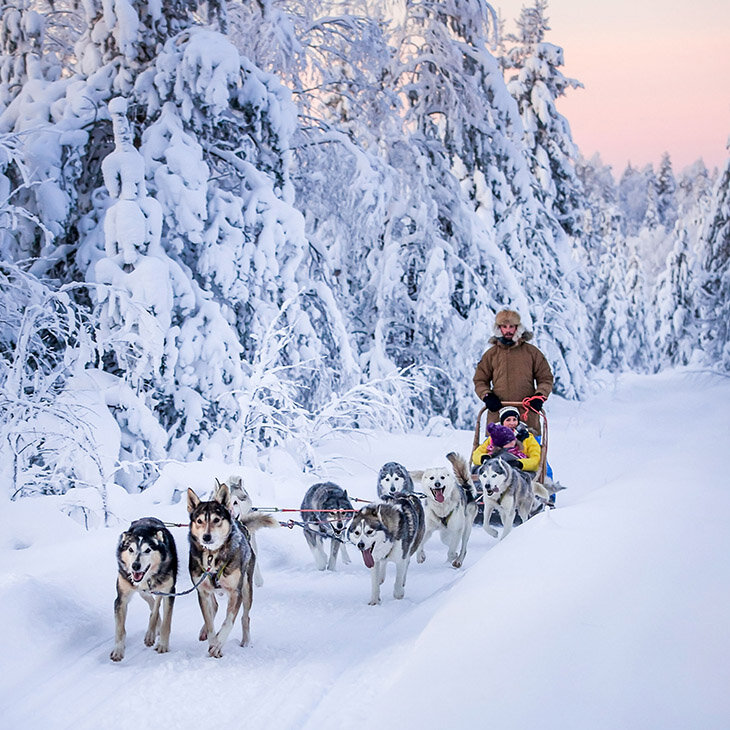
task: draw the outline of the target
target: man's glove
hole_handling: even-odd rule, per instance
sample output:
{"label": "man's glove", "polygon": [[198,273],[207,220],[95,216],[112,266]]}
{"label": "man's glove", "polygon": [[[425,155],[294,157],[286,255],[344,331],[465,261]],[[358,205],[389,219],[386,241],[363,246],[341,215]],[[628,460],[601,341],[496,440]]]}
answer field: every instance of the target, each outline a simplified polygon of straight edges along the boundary
{"label": "man's glove", "polygon": [[518,460],[513,460],[515,461],[510,461],[510,465],[514,468],[518,470],[522,470],[523,468],[522,462]]}
{"label": "man's glove", "polygon": [[526,407],[535,411],[541,411],[543,404],[546,399],[546,397],[538,393],[531,397],[524,400],[523,403]]}
{"label": "man's glove", "polygon": [[522,424],[520,424],[515,431],[515,436],[518,441],[523,442],[530,434],[528,428]]}
{"label": "man's glove", "polygon": [[483,401],[487,408],[491,411],[498,411],[502,408],[502,403],[500,399],[493,393],[489,393],[483,397]]}

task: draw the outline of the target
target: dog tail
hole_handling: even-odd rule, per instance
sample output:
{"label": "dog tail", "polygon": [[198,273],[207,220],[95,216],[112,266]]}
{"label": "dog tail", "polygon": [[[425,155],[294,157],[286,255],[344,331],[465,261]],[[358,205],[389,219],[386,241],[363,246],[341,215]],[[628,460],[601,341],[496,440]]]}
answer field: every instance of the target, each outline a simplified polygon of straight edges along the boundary
{"label": "dog tail", "polygon": [[238,522],[243,525],[252,533],[262,528],[275,527],[279,527],[280,525],[278,521],[271,515],[257,512],[250,512],[236,519]]}
{"label": "dog tail", "polygon": [[555,481],[551,479],[546,479],[544,486],[551,495],[559,491],[567,489],[566,487],[559,482]]}
{"label": "dog tail", "polygon": [[465,491],[468,501],[475,501],[478,496],[476,493],[475,488],[468,465],[463,457],[455,452],[449,452],[446,457],[452,465],[454,473],[459,484]]}

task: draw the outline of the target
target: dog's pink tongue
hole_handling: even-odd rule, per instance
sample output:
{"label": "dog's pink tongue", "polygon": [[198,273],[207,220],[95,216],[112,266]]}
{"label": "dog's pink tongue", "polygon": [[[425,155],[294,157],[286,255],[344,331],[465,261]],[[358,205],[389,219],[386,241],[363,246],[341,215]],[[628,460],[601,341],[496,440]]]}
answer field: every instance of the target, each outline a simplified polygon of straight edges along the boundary
{"label": "dog's pink tongue", "polygon": [[441,503],[444,502],[444,490],[442,489],[433,489],[434,498],[435,498],[437,502]]}
{"label": "dog's pink tongue", "polygon": [[374,560],[372,556],[372,548],[365,550],[361,550],[364,562],[367,568],[373,568],[374,564]]}
{"label": "dog's pink tongue", "polygon": [[144,572],[134,572],[133,574],[133,578],[135,582],[140,582],[144,576]]}

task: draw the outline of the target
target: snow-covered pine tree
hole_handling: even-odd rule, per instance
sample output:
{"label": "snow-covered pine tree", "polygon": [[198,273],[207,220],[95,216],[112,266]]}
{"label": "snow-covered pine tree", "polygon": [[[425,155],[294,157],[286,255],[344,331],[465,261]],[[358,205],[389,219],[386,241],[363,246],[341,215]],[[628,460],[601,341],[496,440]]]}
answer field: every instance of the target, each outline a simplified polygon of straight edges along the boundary
{"label": "snow-covered pine tree", "polygon": [[625,288],[627,300],[627,319],[624,340],[625,358],[628,369],[637,372],[646,372],[650,369],[652,361],[652,353],[649,345],[650,311],[650,303],[648,299],[648,288],[646,282],[642,260],[635,249],[630,253],[625,273]]}
{"label": "snow-covered pine tree", "polygon": [[[495,21],[489,5],[477,2],[445,4],[409,3],[395,8],[386,22],[379,3],[307,4],[306,22],[299,25],[296,13],[291,18],[307,70],[289,81],[299,102],[302,137],[296,136],[296,198],[306,211],[308,236],[329,268],[364,370],[374,377],[414,363],[449,367],[450,372],[434,391],[436,400],[421,405],[424,411],[472,417],[471,378],[475,362],[487,344],[494,310],[510,303],[520,307],[529,323],[531,298],[538,302],[533,311],[544,320],[538,304],[548,302],[547,318],[561,319],[562,292],[571,289],[564,278],[541,271],[541,258],[547,258],[546,272],[554,272],[558,258],[569,256],[569,244],[554,239],[561,229],[534,196],[535,182],[526,163],[518,108],[507,92],[499,66],[488,50]],[[574,374],[565,367],[561,350],[573,350],[580,323],[572,333],[560,332],[566,346],[554,348],[561,382],[582,377],[584,363],[578,354]]]}
{"label": "snow-covered pine tree", "polygon": [[[99,294],[105,367],[122,381],[136,384],[136,395],[113,407],[122,431],[153,414],[166,439],[136,437],[142,452],[132,455],[139,461],[158,459],[164,453],[192,459],[209,449],[222,454],[236,439],[231,432],[242,417],[239,393],[245,386],[246,358],[252,359],[271,321],[279,316],[285,300],[295,299],[285,310],[295,335],[280,354],[287,367],[279,373],[296,383],[295,396],[306,405],[338,385],[346,388],[359,374],[336,301],[310,255],[301,215],[293,208],[289,140],[296,121],[287,90],[240,55],[222,34],[195,25],[196,2],[150,3],[140,1],[109,5],[90,2],[83,5],[86,29],[75,44],[76,64],[65,79],[25,85],[1,117],[5,128],[15,133],[33,127],[36,136],[23,138],[22,158],[31,160],[39,179],[29,180],[28,216],[37,215],[49,233],[50,243],[28,253],[38,256],[38,273],[51,271],[63,281],[86,281]],[[123,151],[132,167],[119,168],[119,179],[134,178],[138,199],[112,197],[102,185],[101,163],[112,150],[110,117],[105,104],[119,92],[130,98],[130,125]],[[130,233],[115,208],[129,208],[135,220],[154,197],[162,206],[160,237],[143,227]],[[223,28],[225,7],[207,4]],[[139,159],[150,195],[140,194]],[[250,438],[279,438],[264,426]],[[160,274],[158,287],[149,289],[149,272]],[[102,222],[109,220],[106,251]],[[130,322],[115,308],[122,301]],[[88,307],[95,301],[84,295],[78,300]],[[154,333],[140,328],[147,321]]]}
{"label": "snow-covered pine tree", "polygon": [[660,223],[662,224],[667,232],[672,230],[677,220],[678,215],[676,193],[677,184],[675,179],[669,154],[665,152],[662,156],[656,178],[657,211]]}
{"label": "snow-covered pine tree", "polygon": [[601,162],[600,155],[596,154],[589,160],[579,159],[576,164],[576,173],[581,181],[585,197],[584,219],[581,224],[582,236],[578,239],[574,239],[573,258],[578,269],[580,298],[585,304],[590,325],[589,336],[591,359],[597,363],[605,356],[599,342],[599,334],[604,327],[605,319],[604,305],[608,294],[608,273],[604,268],[607,261],[613,260],[613,256],[607,255],[609,251],[618,252],[618,240],[623,238],[621,232],[621,213],[618,206],[616,185],[610,167]]}
{"label": "snow-covered pine tree", "polygon": [[705,357],[708,364],[725,372],[730,371],[730,161],[728,161],[718,178],[714,189],[705,227],[700,238],[701,288],[699,300],[701,321],[700,332]]}
{"label": "snow-covered pine tree", "polygon": [[647,346],[647,335],[650,326],[643,269],[640,259],[635,249],[635,239],[626,241],[619,235],[613,235],[607,248],[603,254],[594,279],[602,284],[600,310],[596,313],[597,321],[596,364],[613,373],[629,370],[645,372],[650,361],[650,353]]}
{"label": "snow-covered pine tree", "polygon": [[[584,324],[582,304],[574,299],[575,271],[571,269],[569,241],[553,216],[535,196],[536,182],[528,167],[519,110],[507,90],[499,63],[489,51],[494,22],[492,7],[482,2],[433,4],[414,2],[406,4],[401,41],[396,56],[400,68],[395,85],[404,103],[406,121],[415,131],[412,144],[422,143],[428,155],[418,169],[434,173],[421,176],[438,207],[438,228],[417,233],[421,248],[414,260],[417,283],[422,281],[424,261],[430,269],[429,280],[434,285],[420,292],[419,312],[428,312],[430,319],[415,328],[417,333],[434,332],[434,324],[443,334],[433,342],[462,343],[458,351],[446,354],[445,361],[462,364],[452,377],[457,408],[469,400],[474,364],[488,343],[495,310],[510,304],[521,311],[528,326],[537,324],[538,340],[555,369],[559,390],[570,396],[582,390],[586,353],[580,334]],[[430,299],[430,291],[450,292],[454,311],[449,312]],[[446,183],[452,174],[458,179],[462,192],[453,203]],[[445,276],[437,276],[440,260],[444,260]],[[463,351],[471,354],[471,361],[464,362]],[[564,317],[569,309],[574,317]],[[443,255],[432,249],[443,248]]]}
{"label": "snow-covered pine tree", "polygon": [[[46,137],[37,126],[47,121],[51,104],[59,93],[61,70],[54,52],[48,48],[45,17],[38,10],[48,10],[50,6],[25,0],[13,0],[5,4],[0,15],[0,133],[4,139],[4,153],[0,155],[0,168],[6,181],[0,187],[0,195],[5,194],[5,207],[13,212],[12,225],[0,231],[0,237],[13,240],[12,251],[5,249],[11,261],[24,260],[28,266],[35,260],[37,270],[53,264],[39,261],[50,254],[49,242],[52,233],[58,233],[61,227],[58,220],[64,213],[65,199],[54,183],[63,160],[47,152],[48,144],[58,147],[58,141]],[[44,205],[37,204],[42,197]]]}
{"label": "snow-covered pine tree", "polygon": [[602,283],[600,319],[600,324],[597,328],[596,349],[595,361],[597,365],[611,372],[620,372],[626,369],[626,339],[631,336],[627,302],[626,282],[622,273],[624,261],[620,246],[622,242],[614,239],[600,259],[597,280]]}
{"label": "snow-covered pine tree", "polygon": [[650,340],[656,358],[655,369],[688,364],[699,343],[699,331],[697,317],[698,295],[697,254],[686,228],[682,227],[666,260],[666,264],[656,283],[652,299],[655,303],[654,315],[655,319]]}
{"label": "snow-covered pine tree", "polygon": [[0,114],[16,97],[27,82],[57,79],[61,73],[58,61],[54,53],[49,51],[45,37],[45,17],[39,10],[48,11],[51,6],[44,3],[33,3],[29,0],[12,0],[4,5],[0,19]]}
{"label": "snow-covered pine tree", "polygon": [[523,7],[516,22],[517,33],[506,38],[513,43],[502,62],[510,77],[507,87],[518,104],[524,129],[524,138],[529,157],[531,170],[539,184],[539,200],[552,209],[561,225],[568,235],[579,235],[585,202],[580,180],[576,173],[577,148],[573,141],[567,119],[558,112],[555,101],[569,89],[583,87],[579,81],[567,77],[559,70],[564,64],[562,48],[544,40],[545,34],[549,29],[546,0],[536,0],[532,6]]}
{"label": "snow-covered pine tree", "polygon": [[637,235],[643,224],[648,205],[648,186],[645,174],[634,167],[629,163],[624,171],[618,184],[618,199],[622,215],[622,232],[626,235]]}
{"label": "snow-covered pine tree", "polygon": [[[289,95],[276,78],[257,69],[218,32],[192,26],[164,44],[153,63],[136,75],[132,95],[136,119],[145,119],[139,150],[147,165],[148,185],[163,208],[163,248],[188,279],[179,301],[180,315],[172,318],[175,347],[168,350],[165,367],[173,373],[174,388],[168,387],[166,398],[156,408],[170,434],[172,453],[179,456],[203,453],[209,443],[225,453],[237,424],[249,417],[239,410],[258,406],[235,394],[246,387],[245,368],[239,361],[239,346],[245,360],[252,360],[271,322],[280,316],[283,304],[295,335],[279,353],[288,369],[279,372],[297,383],[296,399],[306,406],[358,376],[332,292],[312,267],[301,215],[293,208],[293,190],[289,177],[289,140],[296,122]],[[251,438],[277,441],[280,425],[268,430],[266,422]],[[292,402],[293,416],[299,412]]]}
{"label": "snow-covered pine tree", "polygon": [[711,195],[713,187],[713,178],[702,160],[698,160],[681,171],[677,177],[676,194],[678,217],[686,217],[698,205],[704,205]]}

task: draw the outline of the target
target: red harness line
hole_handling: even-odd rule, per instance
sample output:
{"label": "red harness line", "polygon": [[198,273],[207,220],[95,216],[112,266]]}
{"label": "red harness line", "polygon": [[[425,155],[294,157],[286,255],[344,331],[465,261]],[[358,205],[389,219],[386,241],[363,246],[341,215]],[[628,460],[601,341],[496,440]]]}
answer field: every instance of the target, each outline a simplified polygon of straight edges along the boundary
{"label": "red harness line", "polygon": [[[529,412],[537,413],[538,415],[539,411],[530,405],[529,401],[536,396],[528,396],[521,401],[521,404],[525,409],[522,415],[523,418],[526,418]],[[547,399],[542,397],[543,402]]]}
{"label": "red harness line", "polygon": [[356,512],[359,510],[349,509],[307,509],[289,508],[267,507],[256,507],[251,509],[254,511],[269,512],[322,512],[326,513],[349,512]]}
{"label": "red harness line", "polygon": [[[331,509],[303,509],[289,508],[267,507],[262,507],[260,508],[253,508],[253,511],[268,512],[311,512],[334,513],[342,512],[343,513],[354,513],[358,511],[354,509],[345,509],[341,510]],[[164,522],[163,525],[170,527],[189,527],[191,523],[176,523]],[[281,526],[292,528],[296,524],[291,520],[284,522],[279,521]],[[354,501],[368,501],[366,500],[356,500]]]}

